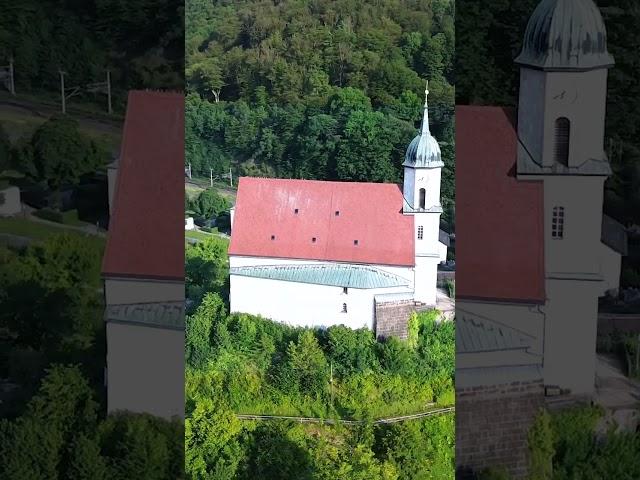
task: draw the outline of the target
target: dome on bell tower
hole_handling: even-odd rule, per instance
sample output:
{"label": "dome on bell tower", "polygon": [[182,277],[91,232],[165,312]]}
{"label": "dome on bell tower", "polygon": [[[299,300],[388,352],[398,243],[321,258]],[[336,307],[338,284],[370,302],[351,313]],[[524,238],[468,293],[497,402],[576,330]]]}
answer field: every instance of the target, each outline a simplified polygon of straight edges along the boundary
{"label": "dome on bell tower", "polygon": [[516,63],[546,70],[586,70],[609,67],[615,62],[607,50],[606,29],[600,11],[592,0],[542,0],[534,11],[527,25],[521,53],[516,59]]}
{"label": "dome on bell tower", "polygon": [[443,163],[441,159],[441,152],[440,147],[436,139],[430,133],[429,127],[427,99],[429,91],[428,92],[428,84],[425,93],[425,103],[421,131],[410,143],[405,156],[404,167],[425,168],[443,167]]}

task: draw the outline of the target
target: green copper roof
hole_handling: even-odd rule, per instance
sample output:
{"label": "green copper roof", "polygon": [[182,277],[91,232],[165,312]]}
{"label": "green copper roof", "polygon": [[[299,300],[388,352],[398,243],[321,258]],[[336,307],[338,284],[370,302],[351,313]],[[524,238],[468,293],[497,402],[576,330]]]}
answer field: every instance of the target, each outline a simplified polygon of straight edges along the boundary
{"label": "green copper roof", "polygon": [[325,263],[327,264],[271,265],[236,267],[230,269],[230,274],[234,275],[293,282],[364,289],[397,287],[409,285],[409,281],[396,275],[371,267],[358,265]]}
{"label": "green copper roof", "polygon": [[129,304],[107,305],[105,313],[105,318],[107,322],[131,324],[181,330],[184,330],[184,302],[159,302],[157,303],[145,303]]}

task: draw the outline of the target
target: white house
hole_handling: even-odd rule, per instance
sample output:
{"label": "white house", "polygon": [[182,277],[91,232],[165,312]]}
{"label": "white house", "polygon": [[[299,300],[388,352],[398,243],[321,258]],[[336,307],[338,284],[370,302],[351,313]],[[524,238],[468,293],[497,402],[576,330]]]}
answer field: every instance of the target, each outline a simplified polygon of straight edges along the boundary
{"label": "white house", "polygon": [[456,107],[457,185],[457,309],[469,317],[487,318],[528,337],[528,354],[541,357],[543,380],[547,390],[589,395],[594,391],[596,355],[596,332],[599,296],[619,286],[620,255],[625,253],[624,229],[603,219],[603,185],[611,170],[603,147],[607,73],[614,62],[606,47],[606,30],[599,11],[591,0],[544,0],[538,5],[528,24],[521,53],[516,61],[520,66],[519,104],[517,110],[494,107]]}
{"label": "white house", "polygon": [[106,304],[105,316],[107,343],[106,373],[107,407],[109,412],[124,410],[149,413],[167,418],[184,416],[184,236],[177,226],[183,215],[184,187],[180,173],[184,160],[184,96],[176,93],[134,91],[129,94],[121,154],[117,167],[110,170],[111,219],[102,270]]}
{"label": "white house", "polygon": [[185,230],[194,230],[195,228],[194,220],[193,217],[185,217]]}
{"label": "white house", "polygon": [[20,189],[15,186],[10,186],[0,191],[0,216],[12,216],[16,215],[20,213],[22,209],[20,198]]}
{"label": "white house", "polygon": [[402,189],[393,184],[249,178],[240,178],[236,204],[231,213],[232,231],[229,251],[230,267],[230,311],[255,314],[296,325],[326,326],[344,324],[353,328],[366,327],[375,328],[375,301],[391,294],[435,306],[437,267],[447,249],[440,241],[439,219],[442,209],[440,203],[440,182],[442,163],[439,145],[429,131],[427,102],[425,102],[421,131],[409,145],[404,162],[404,185]]}

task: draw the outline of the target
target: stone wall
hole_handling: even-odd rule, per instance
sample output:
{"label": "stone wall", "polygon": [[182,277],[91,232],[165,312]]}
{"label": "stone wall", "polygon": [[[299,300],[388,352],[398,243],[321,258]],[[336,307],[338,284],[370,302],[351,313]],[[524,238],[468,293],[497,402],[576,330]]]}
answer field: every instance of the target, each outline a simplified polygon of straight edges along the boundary
{"label": "stone wall", "polygon": [[488,467],[505,467],[513,479],[521,479],[526,478],[528,467],[528,432],[540,409],[544,404],[544,393],[542,380],[530,382],[516,382],[502,385],[470,387],[456,390],[456,461],[458,470],[457,479],[474,478],[471,472],[479,472]]}
{"label": "stone wall", "polygon": [[406,341],[408,334],[408,321],[411,315],[416,309],[416,305],[414,301],[404,299],[402,300],[383,302],[375,301],[375,330],[377,339],[383,339],[387,337],[394,336]]}

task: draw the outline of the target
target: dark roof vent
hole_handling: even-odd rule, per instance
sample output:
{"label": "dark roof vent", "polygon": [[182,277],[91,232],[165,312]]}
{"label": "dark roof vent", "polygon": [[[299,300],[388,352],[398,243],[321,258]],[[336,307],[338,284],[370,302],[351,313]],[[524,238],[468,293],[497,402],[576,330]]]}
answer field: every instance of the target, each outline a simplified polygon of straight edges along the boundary
{"label": "dark roof vent", "polygon": [[354,240],[354,242],[353,242],[356,247],[359,243],[359,240]]}

